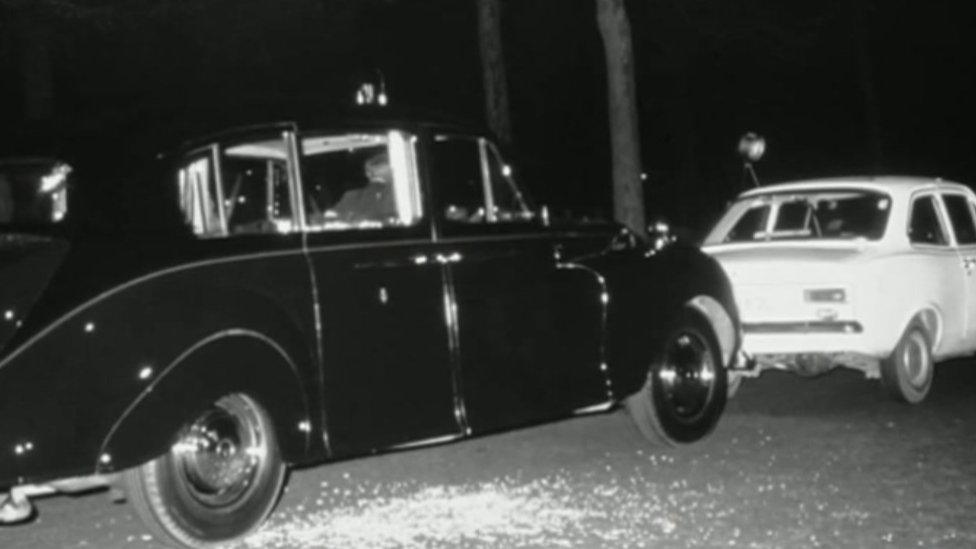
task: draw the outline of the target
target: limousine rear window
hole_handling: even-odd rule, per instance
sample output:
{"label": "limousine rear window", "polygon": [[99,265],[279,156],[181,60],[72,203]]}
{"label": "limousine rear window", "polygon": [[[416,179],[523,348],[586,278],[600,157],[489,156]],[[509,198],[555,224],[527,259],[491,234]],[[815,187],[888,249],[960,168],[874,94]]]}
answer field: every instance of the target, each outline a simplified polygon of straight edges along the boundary
{"label": "limousine rear window", "polygon": [[[415,137],[398,131],[380,133],[311,134],[297,139],[290,133],[208,146],[189,153],[178,171],[180,204],[186,222],[197,236],[204,238],[253,234],[286,233],[303,230],[312,232],[408,226],[417,223],[423,216],[415,157]],[[301,181],[300,198],[292,195],[298,185]],[[302,215],[295,216],[299,204],[303,205]],[[298,148],[297,159],[291,153]]]}

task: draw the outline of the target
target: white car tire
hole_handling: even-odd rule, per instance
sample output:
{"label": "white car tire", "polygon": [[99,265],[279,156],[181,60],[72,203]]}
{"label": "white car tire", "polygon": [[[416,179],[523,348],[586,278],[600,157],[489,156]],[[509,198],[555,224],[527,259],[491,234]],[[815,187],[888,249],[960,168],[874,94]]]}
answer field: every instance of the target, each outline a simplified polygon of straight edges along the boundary
{"label": "white car tire", "polygon": [[889,357],[881,361],[881,378],[884,386],[895,399],[911,404],[921,403],[926,397],[931,389],[934,372],[934,362],[930,341],[925,329],[914,323],[908,327]]}

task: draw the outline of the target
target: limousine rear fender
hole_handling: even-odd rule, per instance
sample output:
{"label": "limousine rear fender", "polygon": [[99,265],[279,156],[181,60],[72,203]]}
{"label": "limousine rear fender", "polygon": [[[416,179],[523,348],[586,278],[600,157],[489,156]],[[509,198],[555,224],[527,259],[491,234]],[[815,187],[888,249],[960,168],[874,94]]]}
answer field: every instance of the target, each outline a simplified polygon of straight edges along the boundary
{"label": "limousine rear fender", "polygon": [[[125,467],[164,449],[168,442],[152,438],[152,448],[140,448],[126,437],[127,429],[145,427],[148,432],[132,435],[138,440],[151,434],[171,438],[175,432],[155,431],[157,422],[128,424],[143,412],[127,411],[136,404],[167,403],[159,413],[169,422],[185,401],[162,399],[181,392],[174,379],[185,379],[189,397],[200,397],[205,384],[193,376],[178,376],[179,372],[199,369],[197,356],[190,360],[188,350],[213,335],[226,332],[217,348],[228,348],[228,357],[212,361],[225,376],[216,376],[205,386],[215,391],[235,389],[230,382],[253,379],[257,391],[288,390],[287,398],[265,404],[279,421],[284,457],[290,461],[318,459],[324,451],[322,438],[314,437],[305,451],[306,433],[294,434],[292,416],[311,417],[310,432],[322,433],[319,372],[315,348],[315,325],[309,299],[308,274],[301,259],[288,256],[265,268],[244,272],[251,264],[227,262],[159,274],[115,287],[72,309],[37,332],[0,361],[0,486],[89,474],[106,446],[120,444],[124,449],[108,448],[114,469]],[[265,344],[266,370],[238,358],[248,353],[230,350],[230,342],[261,341],[261,337],[230,336],[236,329],[253,332],[283,348],[285,353],[272,352],[273,346]],[[280,415],[276,409],[282,403],[304,408],[300,414],[289,409]],[[230,364],[248,364],[239,375],[230,376]],[[295,365],[302,382],[295,378]]]}
{"label": "limousine rear fender", "polygon": [[223,396],[235,393],[248,394],[267,410],[273,421],[279,446],[285,460],[289,462],[304,461],[310,443],[311,411],[303,390],[300,376],[295,363],[283,348],[263,334],[245,329],[228,329],[211,335],[190,346],[157,373],[154,378],[115,422],[102,443],[96,466],[98,472],[123,469],[140,464],[166,452],[176,441],[181,428]]}

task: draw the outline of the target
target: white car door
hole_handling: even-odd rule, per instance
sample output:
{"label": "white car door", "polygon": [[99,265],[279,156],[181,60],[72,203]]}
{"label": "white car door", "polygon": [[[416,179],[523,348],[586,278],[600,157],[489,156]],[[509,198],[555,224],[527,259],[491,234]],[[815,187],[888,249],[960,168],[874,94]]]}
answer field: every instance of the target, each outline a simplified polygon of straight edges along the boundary
{"label": "white car door", "polygon": [[[939,359],[963,353],[962,344],[965,340],[966,312],[965,303],[959,297],[967,291],[965,279],[958,254],[951,241],[944,210],[938,197],[932,191],[914,195],[910,203],[908,234],[911,245],[911,253],[907,262],[901,266],[908,272],[895,272],[894,276],[904,276],[912,284],[921,285],[913,290],[924,294],[926,302],[922,306],[933,304],[941,311],[942,327],[940,341],[933,342],[936,355]],[[904,295],[892,297],[906,299],[914,296]],[[906,287],[904,291],[911,292],[914,288]]]}
{"label": "white car door", "polygon": [[972,200],[961,192],[944,191],[942,195],[942,201],[949,219],[954,238],[953,243],[958,255],[958,268],[963,272],[964,288],[960,288],[960,297],[964,298],[966,317],[963,339],[960,343],[961,350],[970,351],[976,348],[976,224]]}

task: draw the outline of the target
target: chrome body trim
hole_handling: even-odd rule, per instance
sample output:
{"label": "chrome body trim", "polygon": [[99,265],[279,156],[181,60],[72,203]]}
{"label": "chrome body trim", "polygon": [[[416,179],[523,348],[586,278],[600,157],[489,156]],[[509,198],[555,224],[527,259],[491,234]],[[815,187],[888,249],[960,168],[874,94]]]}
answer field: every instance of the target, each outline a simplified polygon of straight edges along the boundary
{"label": "chrome body trim", "polygon": [[220,234],[226,237],[229,233],[229,220],[227,219],[225,198],[224,193],[223,170],[222,162],[219,145],[215,143],[209,147],[213,165],[215,192],[216,196],[218,216],[220,225]]}
{"label": "chrome body trim", "polygon": [[461,436],[470,434],[471,430],[467,417],[467,412],[463,394],[463,389],[460,370],[461,360],[459,321],[457,309],[454,281],[452,272],[448,264],[442,262],[440,266],[442,281],[444,310],[448,339],[453,393],[454,415]]}
{"label": "chrome body trim", "polygon": [[743,323],[742,327],[743,333],[768,334],[826,333],[849,334],[858,334],[863,333],[863,327],[858,321],[800,321],[796,322],[769,322]]}
{"label": "chrome body trim", "polygon": [[325,365],[323,335],[323,323],[318,283],[311,257],[307,250],[308,233],[303,231],[302,240],[303,254],[309,277],[312,299],[316,344],[316,354],[318,362],[316,366],[316,377],[318,393],[320,404],[319,418],[322,441],[327,455],[332,456],[332,451],[330,439],[328,432],[326,413],[324,404],[325,398],[325,375],[324,371]]}
{"label": "chrome body trim", "polygon": [[617,402],[613,400],[607,400],[609,401],[576,409],[572,413],[575,415],[582,415],[606,411],[612,408]]}
{"label": "chrome body trim", "polygon": [[491,177],[489,161],[487,153],[486,140],[484,137],[479,137],[477,141],[482,182],[482,191],[485,199],[486,215],[486,220],[490,223],[495,223],[497,220],[497,215],[494,198],[494,190],[491,184]]}
{"label": "chrome body trim", "polygon": [[389,450],[402,450],[432,445],[454,441],[463,438],[464,434],[451,434],[413,441],[386,447]]}
{"label": "chrome body trim", "polygon": [[300,155],[296,132],[294,128],[282,132],[282,138],[286,142],[287,162],[289,181],[290,204],[293,210],[291,217],[293,225],[304,232],[307,231],[307,222],[304,207],[304,199],[301,169],[299,165]]}

